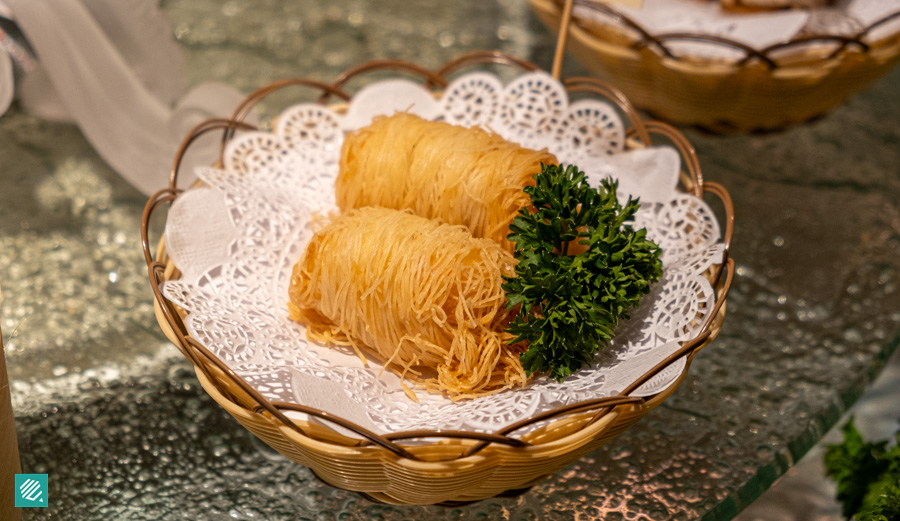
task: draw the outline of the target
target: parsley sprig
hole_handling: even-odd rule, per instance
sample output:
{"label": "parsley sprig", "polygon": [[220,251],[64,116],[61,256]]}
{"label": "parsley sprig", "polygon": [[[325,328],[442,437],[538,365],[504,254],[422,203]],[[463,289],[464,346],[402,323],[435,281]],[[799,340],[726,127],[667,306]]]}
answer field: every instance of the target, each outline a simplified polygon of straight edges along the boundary
{"label": "parsley sprig", "polygon": [[837,499],[843,503],[843,514],[849,519],[855,514],[858,521],[895,521],[900,518],[900,431],[897,435],[898,444],[888,448],[887,441],[865,443],[852,418],[842,428],[844,438],[842,443],[828,446],[824,459],[827,474],[837,482]]}
{"label": "parsley sprig", "polygon": [[516,276],[506,277],[503,286],[508,300],[507,308],[522,306],[507,331],[516,337],[510,343],[528,341],[528,350],[520,355],[526,373],[545,372],[559,381],[590,361],[601,347],[608,344],[618,323],[661,276],[660,248],[646,237],[646,229],[635,230],[629,225],[640,203],[630,198],[623,207],[616,198],[617,183],[607,178],[599,189],[591,188],[584,173],[575,166],[542,165],[541,173],[535,176],[536,185],[525,187],[533,208],[521,210],[510,226],[509,240],[515,242]]}

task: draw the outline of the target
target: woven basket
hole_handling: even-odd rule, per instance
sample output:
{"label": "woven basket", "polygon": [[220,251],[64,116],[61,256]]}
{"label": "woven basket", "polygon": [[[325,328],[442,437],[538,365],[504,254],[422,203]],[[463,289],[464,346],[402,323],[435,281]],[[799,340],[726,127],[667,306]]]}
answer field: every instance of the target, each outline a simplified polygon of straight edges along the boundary
{"label": "woven basket", "polygon": [[[174,162],[169,187],[159,191],[147,203],[142,220],[142,240],[159,323],[166,336],[193,362],[201,386],[248,430],[290,459],[310,468],[317,476],[333,486],[357,492],[374,501],[397,504],[433,504],[454,505],[524,490],[621,433],[674,392],[698,350],[718,335],[725,314],[725,298],[733,277],[734,263],[727,257],[733,230],[733,208],[727,191],[717,183],[704,182],[694,150],[680,133],[665,124],[641,121],[623,94],[592,78],[571,78],[564,82],[569,92],[603,98],[615,104],[629,121],[628,148],[649,147],[652,137],[663,138],[680,150],[685,164],[681,187],[700,197],[709,193],[723,201],[725,260],[706,273],[717,293],[716,305],[695,341],[684,343],[677,352],[629,386],[620,395],[576,403],[522,421],[491,433],[460,431],[411,431],[378,435],[335,415],[298,404],[269,402],[189,334],[183,321],[184,312],[164,297],[159,284],[180,277],[162,242],[153,253],[148,235],[153,214],[162,205],[173,202],[182,191],[176,186],[181,158],[194,139],[207,132],[224,129],[223,144],[238,130],[253,128],[241,121],[258,101],[278,89],[297,85],[320,90],[323,103],[333,96],[346,101],[350,96],[343,90],[347,81],[371,71],[391,70],[419,76],[439,96],[450,75],[459,70],[489,63],[510,65],[527,71],[537,69],[534,65],[499,52],[487,51],[465,54],[433,72],[407,62],[385,60],[368,63],[352,69],[329,84],[306,80],[287,80],[264,87],[249,95],[230,119],[213,120],[197,126],[185,140]],[[685,356],[688,364],[676,383],[655,396],[637,397],[630,394],[660,371]],[[284,411],[300,411],[321,421],[298,421],[287,418]],[[324,423],[351,430],[363,439],[345,436]],[[529,426],[527,434],[515,434]]]}
{"label": "woven basket", "polygon": [[[863,89],[888,72],[900,59],[900,32],[870,43],[867,36],[875,29],[900,18],[900,12],[885,17],[852,37],[827,35],[805,36],[758,51],[728,39],[689,33],[651,35],[613,8],[595,1],[578,1],[575,5],[592,10],[610,21],[600,25],[596,20],[575,17],[569,31],[569,50],[588,70],[622,90],[634,104],[671,123],[697,125],[722,132],[774,129],[805,121],[838,106],[849,96]],[[671,49],[672,44],[685,41],[728,47],[741,54],[741,58],[729,61],[679,56]],[[559,29],[563,8],[558,0],[529,0],[542,21],[553,30]]]}

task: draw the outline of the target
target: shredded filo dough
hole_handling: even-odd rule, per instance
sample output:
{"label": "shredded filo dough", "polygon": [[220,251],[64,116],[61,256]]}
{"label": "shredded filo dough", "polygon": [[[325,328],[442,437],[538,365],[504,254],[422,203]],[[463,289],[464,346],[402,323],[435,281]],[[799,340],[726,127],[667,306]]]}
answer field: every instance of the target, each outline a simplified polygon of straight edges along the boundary
{"label": "shredded filo dough", "polygon": [[557,164],[556,158],[548,152],[525,149],[481,128],[466,128],[442,122],[429,121],[408,113],[399,113],[392,116],[375,118],[372,124],[347,135],[342,148],[339,173],[335,185],[337,203],[341,211],[368,206],[380,206],[397,209],[408,209],[417,215],[467,227],[475,237],[490,238],[512,253],[513,245],[507,239],[509,225],[520,210],[531,202],[523,187],[534,184],[533,176],[541,171],[540,164]]}
{"label": "shredded filo dough", "polygon": [[[475,238],[465,227],[445,224],[404,211],[375,207],[367,207],[342,213],[314,235],[292,274],[289,309],[291,318],[307,326],[309,340],[366,349],[386,366],[418,387],[456,399],[482,396],[525,384],[528,379],[519,358],[523,346],[506,344],[512,337],[503,331],[512,317],[502,287],[502,275],[513,275],[515,262],[512,255],[492,240]],[[415,398],[409,388],[403,384],[408,394]]]}

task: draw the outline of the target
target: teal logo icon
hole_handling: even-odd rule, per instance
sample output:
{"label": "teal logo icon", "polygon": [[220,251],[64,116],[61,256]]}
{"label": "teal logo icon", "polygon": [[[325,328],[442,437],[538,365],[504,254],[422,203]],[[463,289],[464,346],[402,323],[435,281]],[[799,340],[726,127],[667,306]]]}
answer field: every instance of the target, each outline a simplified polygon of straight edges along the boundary
{"label": "teal logo icon", "polygon": [[15,507],[48,507],[48,474],[16,474],[14,483],[15,487]]}

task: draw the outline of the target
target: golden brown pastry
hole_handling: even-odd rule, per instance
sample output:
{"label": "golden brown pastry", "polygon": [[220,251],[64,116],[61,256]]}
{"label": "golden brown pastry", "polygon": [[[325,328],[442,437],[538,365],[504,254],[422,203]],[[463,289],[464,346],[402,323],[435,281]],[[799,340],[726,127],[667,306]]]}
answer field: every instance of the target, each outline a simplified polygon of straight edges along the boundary
{"label": "golden brown pastry", "polygon": [[529,204],[529,197],[521,189],[534,183],[532,176],[540,172],[540,163],[557,164],[556,158],[548,152],[526,149],[482,129],[461,127],[442,122],[428,121],[407,113],[400,113],[393,116],[376,118],[371,125],[346,136],[342,150],[339,175],[335,184],[337,203],[341,211],[368,206],[381,206],[397,209],[408,209],[417,215],[467,227],[474,236],[492,239],[512,253],[514,247],[506,239],[509,225],[519,210]]}
{"label": "golden brown pastry", "polygon": [[362,348],[372,353],[386,366],[427,391],[444,393],[454,399],[482,396],[527,383],[527,377],[519,357],[521,346],[508,346],[511,335],[503,331],[509,319],[502,276],[514,274],[515,258],[492,240],[475,238],[464,227],[444,224],[403,211],[377,207],[366,207],[343,214],[315,234],[299,262],[294,267],[290,288],[289,316],[306,326],[309,340]]}

